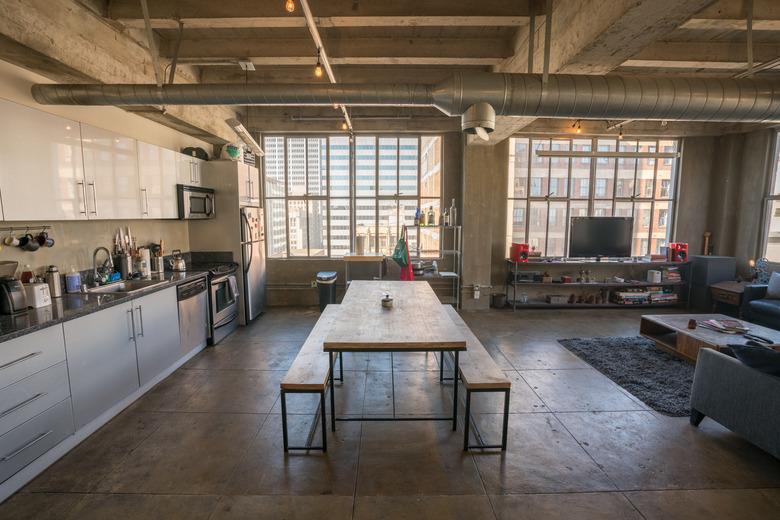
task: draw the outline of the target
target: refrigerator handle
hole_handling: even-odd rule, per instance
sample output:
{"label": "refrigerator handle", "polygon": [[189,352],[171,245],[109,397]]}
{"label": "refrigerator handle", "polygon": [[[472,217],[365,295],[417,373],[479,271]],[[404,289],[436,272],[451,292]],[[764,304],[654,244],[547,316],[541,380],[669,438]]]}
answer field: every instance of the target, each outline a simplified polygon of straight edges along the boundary
{"label": "refrigerator handle", "polygon": [[246,213],[242,210],[241,215],[244,222],[244,236],[243,238],[245,242],[244,247],[249,244],[249,254],[245,255],[248,259],[248,263],[245,258],[243,268],[244,272],[247,272],[251,266],[253,253],[253,245],[251,233],[251,228]]}

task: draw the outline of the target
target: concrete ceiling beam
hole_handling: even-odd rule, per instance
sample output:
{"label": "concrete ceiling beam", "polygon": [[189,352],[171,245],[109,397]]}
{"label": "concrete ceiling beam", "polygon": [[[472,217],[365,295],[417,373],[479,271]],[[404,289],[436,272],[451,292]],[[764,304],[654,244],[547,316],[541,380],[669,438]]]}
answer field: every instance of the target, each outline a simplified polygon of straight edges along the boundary
{"label": "concrete ceiling beam", "polygon": [[[528,16],[340,16],[324,17],[314,17],[318,27],[323,28],[420,27],[508,27],[520,26],[528,23]],[[306,26],[304,17],[296,16],[272,16],[270,17],[236,17],[198,18],[184,17],[179,19],[187,29],[213,29],[217,30],[236,29],[301,28]],[[154,29],[178,29],[178,20],[171,18],[155,18],[150,21]],[[117,21],[129,28],[144,28],[144,19],[124,18]]]}
{"label": "concrete ceiling beam", "polygon": [[[590,0],[583,2],[555,1],[552,17],[550,60],[549,73],[588,74],[605,74],[615,69],[641,50],[664,37],[705,7],[712,4],[714,0],[690,0],[682,3],[677,0]],[[493,68],[497,72],[526,72],[528,60],[527,49],[528,27],[520,28],[515,41],[516,54]],[[495,130],[486,144],[495,144],[514,134],[529,124],[532,118],[498,118]],[[534,62],[539,70],[543,61],[544,24],[537,19],[535,34],[529,36],[535,38]]]}
{"label": "concrete ceiling beam", "polygon": [[[349,63],[352,59],[367,58],[374,60],[389,60],[407,58],[431,58],[458,59],[489,58],[495,60],[509,56],[512,52],[506,40],[501,38],[363,38],[338,39],[330,38],[325,43],[330,58],[341,58],[343,63]],[[251,57],[258,60],[257,64],[275,64],[269,58],[292,58],[305,61],[291,62],[285,59],[283,64],[305,64],[312,60],[316,62],[317,49],[311,38],[225,38],[191,39],[184,38],[179,49],[179,58],[183,60],[190,59],[223,57]],[[161,43],[161,56],[170,57],[174,54],[175,42]]]}
{"label": "concrete ceiling beam", "polygon": [[[353,0],[319,0],[311,2],[312,11],[321,17],[350,17],[354,16],[369,17],[397,16],[416,17],[461,17],[480,16],[485,17],[528,16],[530,0],[481,0],[477,2],[454,2],[450,0],[424,0],[363,1],[356,4]],[[224,0],[217,2],[206,0],[157,0],[149,3],[151,18],[224,18],[226,13],[240,13],[242,17],[254,18],[283,17],[287,15],[282,1],[234,0]],[[112,19],[143,19],[138,0],[111,0],[108,13]],[[296,9],[289,17],[304,18],[298,5]]]}
{"label": "concrete ceiling beam", "polygon": [[[0,46],[0,58],[32,70],[56,81],[67,81],[68,77],[79,76],[81,81],[111,83],[154,83],[153,64],[147,49],[78,2],[66,1],[29,0],[25,2],[3,2],[3,14],[0,18],[0,34],[6,44]],[[235,117],[235,112],[227,107],[171,106],[164,113],[157,108],[142,114],[147,117],[154,112],[152,119],[177,129],[189,128],[194,136],[215,144],[221,144],[235,139],[235,134],[224,121],[229,117]],[[194,82],[193,78],[183,71],[176,76],[177,82]]]}
{"label": "concrete ceiling beam", "polygon": [[[668,62],[670,68],[679,68],[675,63],[684,62],[690,63],[701,62],[703,66],[694,68],[707,68],[706,64],[722,64],[722,68],[735,64],[744,64],[746,59],[746,46],[744,42],[721,42],[717,41],[695,42],[662,41],[657,42],[634,55],[628,61],[634,66],[641,66],[641,62]],[[753,47],[754,57],[757,62],[769,61],[780,56],[780,43],[754,43]]]}
{"label": "concrete ceiling beam", "polygon": [[[681,29],[702,30],[713,30],[730,31],[735,30],[746,31],[746,3],[742,0],[720,0],[703,9],[680,26]],[[753,0],[753,31],[780,31],[780,3],[776,0]]]}

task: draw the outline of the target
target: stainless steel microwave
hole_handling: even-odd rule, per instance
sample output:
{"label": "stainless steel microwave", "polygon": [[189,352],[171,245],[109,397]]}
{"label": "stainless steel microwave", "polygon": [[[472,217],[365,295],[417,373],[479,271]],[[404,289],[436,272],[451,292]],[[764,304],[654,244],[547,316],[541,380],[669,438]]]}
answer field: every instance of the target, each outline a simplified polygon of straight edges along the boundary
{"label": "stainless steel microwave", "polygon": [[215,217],[215,193],[213,189],[179,184],[177,186],[178,208],[179,219],[209,219]]}

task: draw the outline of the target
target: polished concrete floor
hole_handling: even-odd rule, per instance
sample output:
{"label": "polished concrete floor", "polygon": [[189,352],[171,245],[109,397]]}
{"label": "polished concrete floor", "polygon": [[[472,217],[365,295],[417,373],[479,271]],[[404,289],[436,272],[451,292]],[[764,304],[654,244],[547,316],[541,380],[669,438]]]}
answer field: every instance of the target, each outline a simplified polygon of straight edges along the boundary
{"label": "polished concrete floor", "polygon": [[[463,316],[513,383],[507,452],[462,452],[462,422],[456,434],[442,422],[339,422],[337,434],[329,436],[329,453],[283,453],[278,385],[319,314],[311,309],[273,309],[251,326],[239,331],[218,347],[205,350],[28,485],[0,507],[0,518],[223,519],[250,518],[407,519],[759,519],[780,517],[780,462],[707,419],[695,430],[685,418],[668,418],[655,413],[555,342],[561,338],[638,334],[639,310],[502,311],[468,312]],[[437,358],[431,354],[379,355],[345,355],[345,383],[336,387],[338,414],[447,414],[451,405],[451,384],[439,385]],[[300,394],[289,399],[291,442],[304,443],[315,416],[316,401]],[[484,440],[496,442],[500,434],[501,399],[483,395],[475,397],[476,420]]]}

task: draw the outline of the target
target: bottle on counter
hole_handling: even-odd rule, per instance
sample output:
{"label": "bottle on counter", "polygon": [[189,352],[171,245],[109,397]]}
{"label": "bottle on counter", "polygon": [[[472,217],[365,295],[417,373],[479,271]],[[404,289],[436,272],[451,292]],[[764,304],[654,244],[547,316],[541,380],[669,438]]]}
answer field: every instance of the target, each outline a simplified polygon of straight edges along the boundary
{"label": "bottle on counter", "polygon": [[77,293],[81,291],[81,274],[77,271],[76,271],[75,267],[71,266],[71,271],[65,275],[66,287],[66,291],[69,293]]}
{"label": "bottle on counter", "polygon": [[416,210],[414,218],[414,226],[419,226],[420,224],[420,209],[419,206]]}
{"label": "bottle on counter", "polygon": [[49,287],[50,294],[52,298],[58,298],[62,296],[62,287],[60,274],[57,266],[53,265],[49,265],[46,271],[45,279]]}
{"label": "bottle on counter", "polygon": [[433,206],[430,206],[427,216],[427,225],[430,226],[434,226],[436,225],[435,214],[433,208]]}
{"label": "bottle on counter", "polygon": [[449,219],[449,226],[456,226],[457,224],[457,209],[455,205],[455,200],[453,197],[451,206],[448,211]]}

